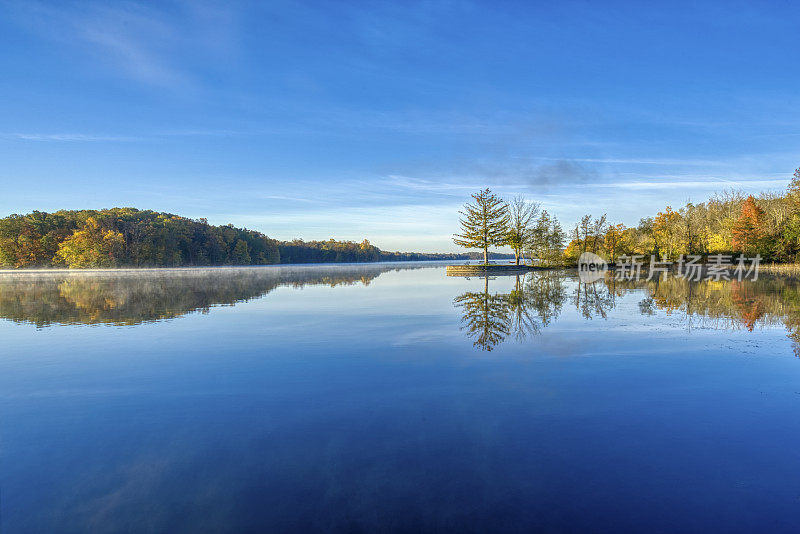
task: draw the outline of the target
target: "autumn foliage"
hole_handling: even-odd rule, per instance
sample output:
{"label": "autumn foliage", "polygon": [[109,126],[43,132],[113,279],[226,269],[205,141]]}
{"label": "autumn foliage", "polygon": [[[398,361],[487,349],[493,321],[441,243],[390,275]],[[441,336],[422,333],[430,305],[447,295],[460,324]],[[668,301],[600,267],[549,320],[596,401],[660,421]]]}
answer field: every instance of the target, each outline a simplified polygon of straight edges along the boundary
{"label": "autumn foliage", "polygon": [[635,228],[606,223],[604,217],[593,220],[589,215],[583,217],[573,231],[573,238],[564,251],[568,261],[575,261],[582,251],[589,250],[602,255],[609,261],[614,261],[620,256],[638,255],[646,258],[652,255],[663,260],[675,260],[680,254],[705,256],[717,254],[754,256],[758,254],[764,261],[779,262],[800,262],[800,168],[794,174],[786,193],[765,193],[747,196],[737,191],[726,191],[716,194],[706,202],[689,203],[677,209],[668,206],[653,217],[644,217]]}
{"label": "autumn foliage", "polygon": [[753,196],[751,195],[742,203],[741,214],[732,229],[732,245],[735,250],[740,250],[746,253],[752,254],[757,252],[759,243],[763,235],[763,228],[764,210],[757,205]]}

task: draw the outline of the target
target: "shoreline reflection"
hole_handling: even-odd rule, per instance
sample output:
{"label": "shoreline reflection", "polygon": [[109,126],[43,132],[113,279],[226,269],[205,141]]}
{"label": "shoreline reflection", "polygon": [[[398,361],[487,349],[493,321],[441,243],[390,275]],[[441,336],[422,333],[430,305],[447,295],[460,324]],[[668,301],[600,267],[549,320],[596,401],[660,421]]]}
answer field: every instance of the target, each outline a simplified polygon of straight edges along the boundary
{"label": "shoreline reflection", "polygon": [[783,326],[793,342],[795,354],[800,356],[800,284],[794,281],[773,277],[763,277],[756,281],[690,281],[682,278],[662,276],[649,281],[618,281],[611,275],[592,283],[585,283],[566,271],[547,271],[516,275],[514,289],[507,293],[490,292],[488,276],[484,277],[483,291],[465,292],[454,299],[453,304],[462,311],[461,328],[477,349],[491,351],[511,336],[519,343],[537,334],[561,313],[563,306],[569,302],[580,316],[587,320],[608,318],[618,303],[618,299],[630,294],[643,293],[644,297],[637,304],[642,316],[653,316],[660,311],[670,316],[681,313],[689,328],[708,328],[752,331],[758,327]]}
{"label": "shoreline reflection", "polygon": [[40,273],[22,273],[0,277],[0,318],[19,323],[34,324],[38,329],[54,325],[98,325],[129,326],[172,319],[196,312],[208,313],[211,307],[228,306],[262,297],[279,287],[301,288],[307,285],[325,285],[330,287],[358,284],[368,285],[383,273],[400,269],[415,269],[423,266],[373,265],[364,266],[290,267],[264,267],[135,271],[94,273],[68,272]]}

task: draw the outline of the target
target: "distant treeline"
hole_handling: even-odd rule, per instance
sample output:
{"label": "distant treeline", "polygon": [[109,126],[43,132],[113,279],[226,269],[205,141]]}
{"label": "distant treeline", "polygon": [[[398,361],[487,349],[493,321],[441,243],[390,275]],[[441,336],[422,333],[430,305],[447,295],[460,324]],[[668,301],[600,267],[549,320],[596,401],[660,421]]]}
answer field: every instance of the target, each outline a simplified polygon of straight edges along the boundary
{"label": "distant treeline", "polygon": [[[278,243],[280,263],[312,263],[345,262],[405,261],[442,260],[459,260],[476,259],[478,254],[393,252],[382,251],[365,240],[360,243],[330,240],[324,241],[305,241],[297,239],[291,241]],[[494,257],[509,257],[510,255],[498,254]]]}
{"label": "distant treeline", "polygon": [[348,241],[302,241],[280,242],[259,232],[227,225],[213,226],[204,219],[195,220],[171,214],[130,208],[113,208],[102,210],[64,210],[51,213],[37,211],[22,215],[16,214],[0,219],[0,266],[17,268],[30,267],[68,267],[72,268],[115,267],[249,265],[292,263],[399,261],[442,259],[469,259],[468,254],[429,254],[384,252],[365,240],[360,243]]}
{"label": "distant treeline", "polygon": [[[478,259],[479,253],[435,253],[391,252],[383,251],[371,244],[366,239],[360,243],[348,241],[336,241],[332,239],[327,241],[305,241],[297,239],[289,242],[282,242],[278,244],[281,263],[301,264],[306,263],[350,262],[403,261],[458,260]],[[493,258],[508,258],[513,256],[509,254],[494,254]]]}
{"label": "distant treeline", "polygon": [[[478,252],[458,253],[425,253],[403,252],[385,252],[381,251],[381,261],[414,261],[437,260],[478,260],[482,258],[482,253]],[[500,253],[490,253],[490,259],[510,259],[514,258],[514,254]]]}

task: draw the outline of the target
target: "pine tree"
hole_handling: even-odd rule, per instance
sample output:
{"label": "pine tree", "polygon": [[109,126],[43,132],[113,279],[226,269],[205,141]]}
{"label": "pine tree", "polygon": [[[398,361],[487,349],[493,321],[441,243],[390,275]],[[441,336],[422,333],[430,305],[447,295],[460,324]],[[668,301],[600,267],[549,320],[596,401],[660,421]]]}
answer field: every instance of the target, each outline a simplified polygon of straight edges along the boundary
{"label": "pine tree", "polygon": [[460,221],[462,233],[454,236],[453,240],[457,245],[467,248],[474,248],[483,249],[484,255],[484,264],[488,264],[488,247],[503,245],[506,241],[509,221],[508,206],[487,188],[473,195],[475,202],[466,204],[463,211],[458,212],[462,215]]}

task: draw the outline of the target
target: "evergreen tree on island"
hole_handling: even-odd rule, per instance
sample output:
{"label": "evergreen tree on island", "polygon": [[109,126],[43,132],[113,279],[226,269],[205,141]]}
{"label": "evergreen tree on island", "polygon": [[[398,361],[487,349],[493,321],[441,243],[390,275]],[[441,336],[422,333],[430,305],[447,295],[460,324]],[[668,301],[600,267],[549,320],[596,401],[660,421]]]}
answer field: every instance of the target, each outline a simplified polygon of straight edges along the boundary
{"label": "evergreen tree on island", "polygon": [[486,188],[472,196],[475,202],[465,204],[464,211],[460,211],[461,216],[460,221],[462,233],[454,235],[453,241],[458,245],[467,248],[475,248],[482,249],[484,254],[484,264],[488,264],[488,248],[492,246],[501,246],[506,243],[509,221],[508,207],[503,200]]}

